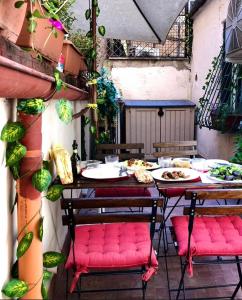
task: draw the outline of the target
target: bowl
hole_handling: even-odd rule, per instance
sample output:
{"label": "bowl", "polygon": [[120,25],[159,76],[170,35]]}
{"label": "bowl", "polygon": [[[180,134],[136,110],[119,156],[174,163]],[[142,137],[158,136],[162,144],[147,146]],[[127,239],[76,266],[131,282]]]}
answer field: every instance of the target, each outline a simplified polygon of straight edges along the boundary
{"label": "bowl", "polygon": [[86,163],[87,168],[94,168],[98,167],[98,165],[102,163],[102,161],[96,160],[87,160]]}

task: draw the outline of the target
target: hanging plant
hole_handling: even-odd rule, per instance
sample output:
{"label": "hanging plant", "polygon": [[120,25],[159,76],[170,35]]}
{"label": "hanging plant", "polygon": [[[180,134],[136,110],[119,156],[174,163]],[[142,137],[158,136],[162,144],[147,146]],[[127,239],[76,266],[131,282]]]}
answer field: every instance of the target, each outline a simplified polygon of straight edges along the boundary
{"label": "hanging plant", "polygon": [[72,120],[73,112],[73,107],[69,100],[64,99],[60,99],[56,104],[56,110],[60,120],[64,122],[65,124],[69,124]]}
{"label": "hanging plant", "polygon": [[46,197],[49,200],[53,202],[57,201],[61,197],[64,187],[61,185],[52,185],[54,186],[50,186],[47,192]]}
{"label": "hanging plant", "polygon": [[44,100],[42,99],[36,98],[32,98],[34,99],[28,99],[19,101],[17,106],[17,110],[27,114],[34,115],[41,113],[45,110]]}
{"label": "hanging plant", "polygon": [[65,262],[66,258],[62,253],[54,252],[55,251],[52,251],[44,253],[43,258],[43,266],[46,268],[51,268],[56,267],[61,264]]}
{"label": "hanging plant", "polygon": [[46,191],[51,183],[52,179],[52,177],[49,171],[45,169],[42,168],[37,171],[36,171],[32,177],[32,183],[34,187],[34,188],[40,192]]}
{"label": "hanging plant", "polygon": [[17,163],[26,155],[27,149],[25,146],[18,142],[14,142],[12,143],[8,143],[6,153],[6,165],[10,167],[12,167]]}
{"label": "hanging plant", "polygon": [[19,258],[25,254],[25,253],[29,248],[32,242],[33,238],[33,232],[29,232],[27,233],[26,233],[24,237],[23,237],[19,243],[18,247],[17,248],[17,258]]}
{"label": "hanging plant", "polygon": [[43,237],[43,217],[41,217],[39,221],[38,230],[38,236],[40,241],[42,241]]}
{"label": "hanging plant", "polygon": [[104,37],[106,33],[106,29],[105,26],[101,25],[103,26],[99,26],[98,29],[99,34],[103,37]]}
{"label": "hanging plant", "polygon": [[28,284],[26,282],[16,279],[12,279],[3,287],[2,292],[5,295],[12,299],[15,298],[20,298],[22,297],[28,292],[29,288]]}
{"label": "hanging plant", "polygon": [[23,126],[21,122],[8,122],[3,128],[1,132],[1,140],[3,141],[10,142],[14,142],[19,140],[22,139],[25,134],[26,130],[24,126]]}

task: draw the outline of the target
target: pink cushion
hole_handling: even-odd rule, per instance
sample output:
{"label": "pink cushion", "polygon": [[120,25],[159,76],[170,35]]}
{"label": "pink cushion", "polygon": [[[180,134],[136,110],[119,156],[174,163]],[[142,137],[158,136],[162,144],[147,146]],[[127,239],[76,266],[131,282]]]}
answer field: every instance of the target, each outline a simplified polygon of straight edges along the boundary
{"label": "pink cushion", "polygon": [[95,196],[98,197],[127,197],[131,196],[134,197],[145,196],[150,197],[151,195],[150,191],[146,188],[112,188],[114,189],[107,188],[109,189],[101,188],[97,188],[95,191]]}
{"label": "pink cushion", "polygon": [[[200,217],[195,217],[193,230],[191,238],[191,255],[194,256],[229,256],[242,255],[242,219],[238,216],[229,216],[207,217],[204,216]],[[178,254],[182,256],[186,255],[187,251],[188,243],[188,216],[179,216],[171,218],[178,244]]]}

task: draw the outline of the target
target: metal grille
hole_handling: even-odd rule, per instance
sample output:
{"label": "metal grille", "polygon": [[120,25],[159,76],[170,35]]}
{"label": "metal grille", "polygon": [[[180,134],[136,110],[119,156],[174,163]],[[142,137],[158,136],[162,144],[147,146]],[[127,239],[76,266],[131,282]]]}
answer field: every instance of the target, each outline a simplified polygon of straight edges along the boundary
{"label": "metal grille", "polygon": [[241,129],[242,123],[241,124],[242,116],[242,101],[241,88],[242,70],[242,66],[225,62],[225,55],[223,47],[219,55],[219,56],[214,59],[212,63],[212,67],[207,76],[205,84],[203,97],[199,99],[200,106],[197,113],[197,122],[200,127],[205,127],[225,132],[234,132]]}
{"label": "metal grille", "polygon": [[142,58],[140,59],[149,58],[186,58],[189,56],[188,49],[191,49],[188,45],[191,41],[191,36],[190,38],[187,36],[193,33],[187,27],[192,25],[191,22],[188,22],[187,8],[182,11],[182,12],[176,20],[171,29],[169,33],[166,41],[164,45],[158,43],[142,42],[126,40],[114,39],[108,39],[107,44],[107,53],[109,58],[113,58],[117,57],[122,58]]}

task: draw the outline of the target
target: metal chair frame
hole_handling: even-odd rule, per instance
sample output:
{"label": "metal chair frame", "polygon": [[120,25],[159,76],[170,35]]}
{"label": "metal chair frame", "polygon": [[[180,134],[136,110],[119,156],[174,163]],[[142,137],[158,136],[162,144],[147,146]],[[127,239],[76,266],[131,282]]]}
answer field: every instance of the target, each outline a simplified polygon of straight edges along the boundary
{"label": "metal chair frame", "polygon": [[[171,293],[176,291],[176,300],[180,298],[181,291],[183,291],[183,299],[188,299],[185,292],[190,290],[209,289],[213,288],[222,287],[234,286],[236,287],[232,295],[232,296],[221,297],[203,298],[195,298],[198,299],[234,299],[242,285],[242,273],[240,264],[242,260],[238,255],[233,259],[223,258],[218,256],[213,260],[201,260],[193,258],[193,265],[221,264],[236,264],[238,272],[239,278],[239,282],[235,284],[231,284],[211,285],[195,287],[185,287],[184,278],[187,266],[189,262],[191,237],[193,229],[195,215],[242,215],[242,206],[237,204],[238,199],[241,198],[242,189],[219,189],[207,190],[203,189],[203,190],[186,191],[186,199],[191,200],[190,207],[184,207],[184,214],[189,214],[188,229],[188,249],[187,254],[184,260],[180,257],[181,273],[181,278],[177,289],[170,289],[169,272],[166,251],[165,254],[165,263],[167,276],[167,280],[169,293],[169,299],[171,299]],[[235,200],[235,205],[216,206],[202,207],[201,206],[197,207],[196,203],[204,199],[217,201],[220,200],[224,200],[225,198],[231,200]],[[176,238],[173,234],[174,245],[177,251],[179,245],[177,243]]]}
{"label": "metal chair frame", "polygon": [[[151,240],[149,262],[150,265],[153,247],[152,244],[155,231],[156,222],[163,222],[162,216],[157,214],[157,208],[163,206],[163,199],[156,197],[119,197],[117,198],[93,198],[88,200],[87,198],[69,199],[66,198],[61,200],[61,208],[65,211],[65,215],[62,216],[62,220],[63,224],[68,226],[71,239],[71,246],[73,253],[74,263],[75,265],[75,251],[74,247],[75,239],[75,229],[76,225],[81,224],[113,223],[118,222],[150,222],[150,234]],[[77,289],[72,292],[77,293],[80,299],[81,293],[125,291],[142,290],[142,296],[144,300],[147,286],[147,282],[143,281],[141,287],[126,288],[98,289],[91,290],[87,289],[81,290],[81,279],[85,277],[94,276],[105,275],[136,274],[143,274],[145,271],[145,266],[133,269],[109,271],[108,270],[95,272],[91,272],[87,274],[82,274],[79,279],[77,285]],[[150,207],[152,212],[141,215],[141,214],[128,213],[124,214],[101,214],[77,215],[74,210],[108,207]],[[67,270],[66,293],[66,299],[68,299],[68,270]],[[72,269],[75,271],[76,267]]]}

